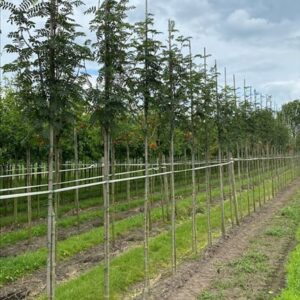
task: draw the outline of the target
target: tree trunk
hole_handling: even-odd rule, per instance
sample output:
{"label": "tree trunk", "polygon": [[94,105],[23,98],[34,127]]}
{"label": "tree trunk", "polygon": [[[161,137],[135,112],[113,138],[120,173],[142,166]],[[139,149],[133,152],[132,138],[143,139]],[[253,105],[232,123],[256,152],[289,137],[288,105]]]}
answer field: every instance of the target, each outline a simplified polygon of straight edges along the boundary
{"label": "tree trunk", "polygon": [[218,153],[218,158],[220,166],[219,167],[219,172],[220,190],[221,208],[221,229],[222,235],[224,238],[226,233],[225,222],[225,217],[224,198],[224,193],[223,174],[223,166],[221,165],[222,163],[222,154],[221,147],[219,144]]}
{"label": "tree trunk", "polygon": [[[79,161],[78,156],[78,139],[76,126],[74,126],[74,153],[75,171],[75,178],[76,182],[75,185],[79,184],[78,183],[79,175],[78,165]],[[77,220],[77,229],[79,230],[80,225],[79,222],[79,211],[80,207],[79,200],[79,189],[76,189],[75,192],[75,205]]]}
{"label": "tree trunk", "polygon": [[[126,145],[126,150],[127,164],[126,168],[127,176],[130,177],[130,150],[128,142]],[[129,202],[131,197],[130,196],[130,180],[128,180],[126,184],[126,188],[127,200]]]}
{"label": "tree trunk", "polygon": [[[42,173],[41,175],[42,169],[41,162],[39,159],[38,163],[37,172],[38,170],[37,179],[37,185],[41,185],[42,183]],[[40,217],[40,195],[37,195],[37,216]],[[39,191],[40,189],[41,188],[36,189]]]}
{"label": "tree trunk", "polygon": [[[112,212],[111,216],[112,222],[111,220],[112,232],[112,246],[114,249],[115,245],[115,209],[116,211],[115,204],[115,184],[114,181],[111,185],[111,194]],[[111,172],[112,176],[111,177],[113,181],[115,178],[115,149],[113,141],[111,141]],[[128,180],[127,182],[129,182]]]}
{"label": "tree trunk", "polygon": [[175,190],[174,169],[174,133],[172,129],[171,136],[170,154],[171,162],[171,180],[170,184],[171,192],[171,201],[172,205],[171,216],[171,226],[172,246],[172,274],[174,275],[176,271],[176,209]]}
{"label": "tree trunk", "polygon": [[206,197],[207,217],[207,231],[208,245],[209,247],[212,245],[212,241],[211,222],[211,191],[210,172],[210,168],[208,168],[210,156],[209,151],[208,131],[208,128],[206,128],[205,154],[206,165],[207,167],[205,170],[206,193]]}
{"label": "tree trunk", "polygon": [[147,120],[146,118],[145,125],[146,123],[145,138],[145,146],[144,150],[145,160],[145,181],[144,202],[144,298],[148,298],[149,292],[149,286],[150,282],[149,281],[149,217],[148,213],[149,197],[149,176],[148,155],[148,135],[147,124]]}
{"label": "tree trunk", "polygon": [[242,194],[241,177],[241,169],[240,152],[240,148],[238,142],[236,148],[237,152],[237,156],[238,176],[238,189],[239,195],[238,199],[239,199],[240,213],[240,217],[243,218],[242,205],[242,197],[241,192]]}
{"label": "tree trunk", "polygon": [[[31,187],[30,189],[31,183],[31,155],[30,148],[27,148],[26,151],[26,158],[27,182],[27,193],[30,193],[31,191]],[[27,205],[28,223],[28,234],[29,242],[31,242],[32,236],[32,208],[31,197],[29,194],[27,197]]]}
{"label": "tree trunk", "polygon": [[[192,161],[192,249],[193,253],[197,253],[197,229],[196,210],[197,209],[196,202],[196,183],[195,164],[195,157],[194,140],[192,143],[191,155]],[[185,156],[185,162],[186,160],[186,154]],[[195,138],[193,137],[192,137],[193,139]],[[186,183],[186,178],[185,181]]]}
{"label": "tree trunk", "polygon": [[104,147],[104,156],[103,177],[104,183],[103,188],[104,210],[104,299],[109,299],[110,291],[110,233],[110,211],[109,213],[110,207],[109,182],[109,162],[110,144],[109,146],[110,141],[110,137],[108,129],[103,129]]}
{"label": "tree trunk", "polygon": [[234,160],[232,157],[232,155],[230,151],[229,153],[229,158],[231,162],[230,167],[230,178],[232,190],[234,211],[236,223],[238,225],[240,225],[239,218],[239,211],[237,199],[236,192],[235,174],[234,173]]}
{"label": "tree trunk", "polygon": [[[166,210],[167,220],[170,220],[170,213],[169,209],[170,205],[169,185],[168,180],[168,175],[166,174],[163,175],[164,187],[164,192],[165,200]],[[163,171],[164,173],[168,170],[166,162],[165,156],[163,153],[162,158]]]}
{"label": "tree trunk", "polygon": [[47,292],[49,300],[55,299],[55,270],[56,266],[55,257],[56,250],[55,239],[55,215],[53,201],[53,167],[54,145],[54,129],[52,124],[50,124],[49,129],[49,155],[48,178],[48,188],[49,192],[48,199],[48,223],[47,246],[48,250],[47,269]]}

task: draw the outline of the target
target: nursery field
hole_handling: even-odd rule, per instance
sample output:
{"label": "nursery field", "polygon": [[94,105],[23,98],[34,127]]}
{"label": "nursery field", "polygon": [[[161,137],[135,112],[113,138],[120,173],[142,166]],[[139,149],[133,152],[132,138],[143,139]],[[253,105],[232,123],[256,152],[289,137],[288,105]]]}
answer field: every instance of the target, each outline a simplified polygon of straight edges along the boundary
{"label": "nursery field", "polygon": [[[283,158],[238,160],[220,163],[211,162],[209,168],[200,161],[195,170],[196,186],[196,206],[195,217],[196,243],[193,244],[193,190],[191,183],[192,172],[188,162],[176,164],[175,173],[176,225],[176,267],[181,275],[181,268],[187,262],[199,262],[208,249],[212,248],[228,235],[237,224],[242,224],[240,229],[234,229],[242,232],[247,226],[249,216],[272,208],[283,191],[293,189],[299,185],[299,165],[299,158],[287,157]],[[98,180],[102,175],[101,168],[94,166],[88,175],[82,170],[80,178],[90,179],[81,182],[72,190],[61,192],[58,200],[56,225],[57,241],[55,254],[57,259],[56,272],[56,299],[93,299],[102,297],[104,256],[103,211],[102,187]],[[32,195],[31,204],[32,208],[30,224],[28,224],[28,197],[11,198],[2,200],[1,213],[1,250],[0,267],[1,299],[43,298],[45,291],[47,254],[46,241],[47,228],[45,223],[46,211],[46,197],[42,195]],[[144,288],[144,203],[143,170],[139,164],[134,164],[128,173],[128,166],[116,166],[116,178],[127,180],[112,183],[111,196],[113,200],[110,210],[111,221],[110,232],[110,287],[112,299],[142,297]],[[170,175],[168,171],[161,172],[162,166],[154,165],[150,168],[149,197],[149,274],[150,288],[155,296],[162,277],[167,279],[172,273],[172,262],[171,205],[168,199]],[[11,186],[2,190],[7,195],[16,189],[15,196],[22,191],[22,176],[13,174],[12,177],[4,177],[4,184]],[[60,183],[60,188],[71,187],[70,183],[74,182],[73,171],[66,171],[68,177]],[[45,179],[33,174],[31,179],[33,188],[38,180],[41,186],[34,189],[42,190]],[[79,210],[74,200],[78,191]],[[207,190],[206,170],[210,170]],[[99,184],[92,187],[84,186],[95,182]],[[222,173],[222,186],[220,186],[220,169]],[[235,174],[233,183],[231,170]],[[166,163],[165,170],[170,167]]]}
{"label": "nursery field", "polygon": [[[55,300],[166,299],[271,299],[289,300],[299,298],[300,154],[300,99],[294,95],[299,89],[298,82],[292,73],[287,74],[287,66],[295,67],[296,63],[287,63],[287,59],[296,58],[296,52],[288,53],[299,34],[276,29],[284,25],[295,31],[297,26],[262,18],[271,4],[257,5],[257,9],[265,9],[264,14],[254,16],[254,10],[242,10],[245,0],[231,11],[221,8],[217,1],[181,1],[182,8],[171,1],[126,0],[0,0],[0,300],[39,299]],[[276,37],[276,45],[266,49],[269,39],[254,36],[255,31]],[[215,33],[217,40],[209,39],[210,49],[203,45],[203,37]],[[282,41],[269,30],[261,30],[266,26],[285,36]],[[236,40],[228,31],[245,40],[231,50]],[[210,53],[211,49],[225,55],[218,61]],[[193,31],[185,30],[182,22],[188,22]],[[185,9],[192,10],[193,18],[186,17]],[[276,46],[286,46],[280,56]],[[212,17],[206,17],[206,8],[213,13]],[[225,66],[226,62],[231,64],[230,75]],[[179,22],[168,19],[168,15],[178,18]],[[268,55],[264,61],[257,59],[262,55]],[[252,43],[253,48],[244,45],[245,41]],[[240,65],[238,58],[250,65]],[[172,7],[172,11],[165,10],[164,5]],[[160,12],[157,20],[154,11]],[[272,63],[270,54],[277,60]],[[246,72],[251,75],[246,82]],[[226,48],[218,49],[225,42]],[[212,5],[219,9],[208,9]]]}

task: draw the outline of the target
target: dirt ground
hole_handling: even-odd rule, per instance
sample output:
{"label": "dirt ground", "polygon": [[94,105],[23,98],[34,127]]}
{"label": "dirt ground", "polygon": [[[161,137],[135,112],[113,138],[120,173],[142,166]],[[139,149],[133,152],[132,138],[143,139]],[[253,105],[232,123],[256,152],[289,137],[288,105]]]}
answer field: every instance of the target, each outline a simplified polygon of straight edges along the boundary
{"label": "dirt ground", "polygon": [[[297,180],[259,211],[244,219],[241,225],[230,230],[225,238],[215,242],[211,249],[207,249],[198,261],[189,261],[178,267],[177,276],[160,279],[151,289],[151,299],[193,299],[197,298],[202,299],[261,299],[255,298],[240,297],[237,288],[235,292],[238,297],[233,297],[226,298],[226,293],[230,291],[225,291],[224,286],[230,287],[226,282],[222,284],[222,278],[229,278],[232,271],[229,266],[240,259],[243,254],[247,252],[251,244],[253,239],[263,232],[268,224],[274,217],[289,201],[300,185],[300,180]],[[0,289],[0,300],[27,299],[32,299],[45,290],[46,275],[44,268],[29,276],[19,280]],[[99,245],[58,264],[57,269],[57,279],[58,283],[68,280],[96,265],[103,260],[103,245]],[[265,238],[266,242],[265,246],[261,245],[261,248],[272,249],[275,255],[273,259],[277,268],[276,274],[280,274],[279,280],[275,281],[275,287],[270,289],[271,294],[275,292],[278,284],[282,286],[284,282],[284,274],[282,266],[285,262],[286,254],[293,245],[293,233],[287,239],[280,242],[274,243],[275,247],[270,247],[273,243],[271,235]],[[132,232],[126,236],[119,237],[117,241],[112,255],[116,255],[140,243],[143,238],[143,231],[140,229]],[[151,233],[153,237],[163,230],[162,224],[155,224]],[[220,295],[220,287],[217,282],[223,287]],[[88,224],[87,227],[95,225],[93,224]],[[280,256],[275,256],[279,253],[283,254]]]}
{"label": "dirt ground", "polygon": [[[294,236],[295,226],[292,221],[288,223],[288,218],[280,217],[281,209],[290,204],[292,197],[300,187],[300,180],[298,179],[275,197],[272,201],[267,203],[262,209],[245,218],[239,227],[232,228],[225,238],[218,241],[197,260],[189,261],[180,265],[175,276],[161,279],[151,288],[151,299],[203,299],[270,299],[277,293],[284,284],[284,266],[289,252],[294,245]],[[141,299],[141,295],[135,298]]]}
{"label": "dirt ground", "polygon": [[[94,266],[98,265],[104,258],[104,253],[103,244],[95,246],[74,256],[64,261],[58,262],[56,270],[56,276],[57,284],[61,283],[75,277]],[[0,289],[0,300],[34,299],[38,295],[45,291],[46,285],[46,269],[42,268],[31,275],[27,276],[5,286]],[[128,234],[117,238],[111,254],[112,257],[140,244],[143,239],[143,228],[141,228],[132,231]],[[165,229],[162,223],[154,223],[149,236],[155,236]]]}

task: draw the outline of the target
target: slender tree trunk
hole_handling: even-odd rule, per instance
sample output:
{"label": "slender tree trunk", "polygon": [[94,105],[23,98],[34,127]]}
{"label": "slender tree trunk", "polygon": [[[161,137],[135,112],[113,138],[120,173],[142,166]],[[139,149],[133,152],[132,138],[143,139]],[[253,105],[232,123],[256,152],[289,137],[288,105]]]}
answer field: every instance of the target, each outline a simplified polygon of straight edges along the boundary
{"label": "slender tree trunk", "polygon": [[[13,201],[14,218],[14,222],[16,226],[18,219],[18,198],[14,198]],[[19,179],[17,176],[16,178],[17,184],[19,180]],[[3,187],[5,187],[4,184],[4,179],[3,182]],[[19,170],[16,172],[18,173],[21,171]],[[4,172],[3,174],[5,174]],[[4,171],[4,168],[3,169]]]}
{"label": "slender tree trunk", "polygon": [[[27,193],[30,193],[31,191],[31,187],[30,189],[31,183],[31,153],[30,148],[27,148],[26,151],[26,160],[27,178]],[[28,223],[28,232],[29,242],[31,242],[32,236],[32,208],[31,197],[29,194],[27,197],[27,205]]]}
{"label": "slender tree trunk", "polygon": [[[75,167],[74,165],[75,171],[75,175],[76,185],[78,184],[79,174],[79,169],[78,171],[79,166],[78,165],[79,161],[78,154],[78,139],[76,126],[74,126],[73,134],[74,140],[74,159]],[[75,205],[77,220],[77,229],[79,230],[80,225],[79,218],[79,211],[80,207],[79,198],[79,189],[76,189],[75,192]]]}
{"label": "slender tree trunk", "polygon": [[210,246],[212,245],[212,241],[211,222],[211,191],[210,172],[211,172],[210,168],[208,168],[210,156],[209,149],[208,132],[208,128],[206,128],[206,142],[205,147],[206,145],[206,149],[205,156],[207,169],[206,167],[205,171],[206,191],[206,196],[207,216],[207,228],[208,242],[208,246]]}
{"label": "slender tree trunk", "polygon": [[145,185],[144,198],[145,196],[144,203],[144,298],[148,299],[149,291],[149,287],[150,283],[149,276],[149,217],[148,213],[149,197],[149,175],[148,154],[148,129],[147,120],[146,118],[145,125],[146,123],[145,142],[144,154],[145,156]]}
{"label": "slender tree trunk", "polygon": [[241,177],[241,169],[240,152],[240,148],[238,142],[236,148],[237,152],[237,156],[238,176],[238,183],[239,181],[238,188],[239,195],[238,197],[239,201],[240,213],[240,217],[243,218],[242,201],[242,197],[241,192],[242,194]]}
{"label": "slender tree trunk", "polygon": [[[130,150],[128,142],[126,145],[126,151],[127,161],[126,172],[129,174],[126,176],[130,177]],[[131,197],[130,196],[130,180],[128,180],[126,184],[127,197],[127,201],[129,202]]]}
{"label": "slender tree trunk", "polygon": [[[170,220],[170,213],[169,209],[170,205],[169,185],[168,180],[168,175],[166,174],[163,175],[164,187],[164,192],[165,198],[166,210],[167,220]],[[163,172],[167,172],[168,169],[166,163],[165,155],[163,154],[162,156]]]}
{"label": "slender tree trunk", "polygon": [[146,77],[145,83],[144,100],[144,146],[145,165],[144,200],[144,298],[147,299],[149,295],[149,288],[150,284],[149,273],[149,211],[149,166],[148,162],[149,158],[148,147],[149,140],[148,139],[149,130],[148,125],[149,96],[148,68],[149,67],[148,54],[148,0],[145,0],[145,34],[144,38],[145,44],[144,53],[145,57],[144,62],[144,66]]}
{"label": "slender tree trunk", "polygon": [[[111,187],[111,197],[112,209],[111,218],[112,236],[112,246],[114,249],[115,245],[115,209],[116,211],[115,204],[115,184],[116,183],[112,182]],[[112,180],[116,179],[115,178],[115,147],[113,142],[111,139],[111,168]],[[128,180],[127,182],[129,182]],[[128,194],[127,195],[128,197]]]}
{"label": "slender tree trunk", "polygon": [[225,222],[225,217],[224,198],[224,193],[223,174],[223,166],[221,165],[222,163],[222,154],[221,147],[219,144],[218,151],[218,158],[220,166],[219,167],[219,172],[220,190],[221,208],[221,229],[222,235],[224,238],[226,233]]}
{"label": "slender tree trunk", "polygon": [[104,156],[103,177],[104,183],[103,188],[104,210],[104,299],[109,299],[110,295],[110,211],[109,213],[110,207],[109,182],[109,162],[110,144],[109,146],[110,141],[110,137],[108,129],[103,128],[104,148]]}
{"label": "slender tree trunk", "polygon": [[259,146],[257,146],[256,149],[256,174],[258,181],[258,192],[259,206],[261,209],[262,204],[261,199],[261,178],[260,165],[259,150]]}
{"label": "slender tree trunk", "polygon": [[[251,165],[251,178],[252,190],[253,210],[255,213],[256,209],[256,205],[255,192],[255,162],[252,154]],[[253,152],[252,153],[253,155]]]}
{"label": "slender tree trunk", "polygon": [[232,154],[233,153],[229,152],[229,158],[231,162],[230,167],[230,179],[232,188],[233,200],[234,213],[237,226],[238,225],[240,225],[239,218],[239,211],[237,199],[236,192],[235,174],[234,173],[234,159],[232,158]]}
{"label": "slender tree trunk", "polygon": [[[55,186],[54,190],[60,188],[60,181],[61,183],[60,176],[60,157],[59,153],[60,153],[58,146],[58,139],[55,139],[54,149],[55,165]],[[54,209],[56,217],[57,218],[59,218],[58,211],[59,211],[60,201],[60,193],[55,193],[54,196]],[[55,245],[57,245],[58,239],[58,225],[56,222],[55,231]],[[58,250],[56,246],[55,250],[56,250],[55,256],[56,254],[56,261],[57,259],[58,254],[57,250]]]}
{"label": "slender tree trunk", "polygon": [[[164,204],[164,200],[165,194],[164,196],[164,191],[163,176],[165,175],[160,175],[162,176],[159,176],[160,183],[161,197],[161,205],[162,219],[164,223],[165,221],[165,217]],[[160,153],[158,160],[158,172],[160,173],[164,173],[165,171],[165,170],[162,166],[162,156]]]}
{"label": "slender tree trunk", "polygon": [[176,208],[175,189],[174,168],[174,133],[172,129],[171,131],[171,138],[170,149],[171,169],[171,179],[170,183],[171,193],[171,201],[172,205],[171,212],[171,229],[172,249],[172,274],[174,275],[176,271]]}
{"label": "slender tree trunk", "polygon": [[48,250],[47,269],[47,294],[49,300],[55,299],[55,280],[56,282],[55,273],[56,264],[55,259],[56,248],[55,241],[55,215],[53,201],[53,169],[54,147],[54,129],[52,124],[50,124],[49,129],[49,155],[48,178],[48,188],[49,192],[48,199],[48,225],[47,246]]}
{"label": "slender tree trunk", "polygon": [[[42,169],[42,165],[40,159],[38,162],[37,172],[38,170],[37,179],[37,185],[41,185],[42,183],[42,173],[41,175]],[[40,217],[40,195],[37,195],[37,216]],[[41,188],[38,188],[38,192],[40,189]]]}
{"label": "slender tree trunk", "polygon": [[250,215],[251,208],[250,207],[250,183],[249,166],[249,158],[248,147],[246,143],[245,155],[246,161],[246,169],[247,185],[247,201],[248,211],[248,215]]}
{"label": "slender tree trunk", "polygon": [[192,249],[193,253],[197,253],[197,228],[196,211],[197,207],[196,200],[196,184],[195,159],[194,140],[192,143],[191,155],[192,157]]}
{"label": "slender tree trunk", "polygon": [[[226,175],[227,179],[227,183],[229,187],[229,198],[230,210],[230,214],[232,228],[234,225],[234,218],[233,214],[234,216],[233,209],[233,195],[231,183],[230,166],[231,165],[227,165],[227,177]],[[228,156],[228,153],[227,154]],[[228,161],[229,163],[229,160]]]}

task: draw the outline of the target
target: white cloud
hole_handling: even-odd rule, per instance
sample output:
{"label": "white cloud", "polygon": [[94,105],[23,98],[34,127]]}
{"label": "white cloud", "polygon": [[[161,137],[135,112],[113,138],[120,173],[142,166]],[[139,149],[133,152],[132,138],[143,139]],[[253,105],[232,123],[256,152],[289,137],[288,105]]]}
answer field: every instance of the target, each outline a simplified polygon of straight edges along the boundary
{"label": "white cloud", "polygon": [[296,79],[286,80],[280,80],[267,82],[262,85],[265,90],[268,91],[272,92],[277,95],[277,97],[281,98],[282,102],[286,102],[289,100],[299,99],[300,97],[300,77]]}
{"label": "white cloud", "polygon": [[268,29],[274,25],[267,20],[262,18],[259,18],[251,17],[247,11],[243,9],[238,9],[233,12],[228,16],[227,20],[228,24],[237,29],[247,31],[253,31],[264,30]]}
{"label": "white cloud", "polygon": [[[204,45],[212,56],[208,61],[212,65],[217,58],[220,71],[226,66],[228,71],[228,80],[232,81],[232,73],[236,74],[237,84],[242,86],[244,77],[247,82],[262,93],[273,94],[279,103],[288,99],[300,98],[300,62],[299,58],[300,48],[300,20],[298,16],[300,1],[290,0],[281,1],[269,0],[180,0],[149,0],[149,11],[154,14],[156,28],[163,33],[160,38],[164,41],[166,40],[167,22],[169,18],[174,19],[181,34],[193,37],[192,42],[193,54],[202,53]],[[83,0],[86,4],[83,8],[77,9],[75,15],[76,21],[82,25],[81,30],[85,32],[89,38],[94,39],[94,34],[88,31],[90,16],[86,16],[81,12],[98,1],[92,0]],[[129,12],[129,19],[131,23],[143,20],[144,16],[144,0],[130,0],[128,5],[135,5],[136,9]],[[5,36],[11,30],[11,26],[6,24],[7,12],[3,12],[3,45],[9,41]],[[97,64],[88,61],[87,68],[93,70],[91,82],[95,83],[95,72],[98,68]],[[13,57],[3,52],[3,63],[9,63]],[[16,3],[21,0],[11,0]],[[220,78],[221,83],[224,78]]]}

